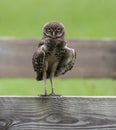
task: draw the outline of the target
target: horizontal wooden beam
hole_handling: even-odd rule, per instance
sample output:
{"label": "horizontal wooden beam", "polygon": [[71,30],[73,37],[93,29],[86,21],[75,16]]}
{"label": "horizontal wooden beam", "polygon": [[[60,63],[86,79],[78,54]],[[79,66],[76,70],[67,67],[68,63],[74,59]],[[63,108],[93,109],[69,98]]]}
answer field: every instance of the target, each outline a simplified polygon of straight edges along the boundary
{"label": "horizontal wooden beam", "polygon": [[[108,78],[106,77],[116,78],[116,40],[106,39],[97,40],[93,39],[80,39],[78,40],[67,40],[68,44],[69,47],[73,47],[76,51],[77,53],[77,57],[75,65],[73,69],[62,77],[65,78],[78,78],[76,77],[83,78],[102,78]],[[35,74],[33,70],[32,63],[32,56],[38,43],[39,43],[39,39],[27,39],[5,38],[1,38],[0,41],[0,77],[35,77]]]}
{"label": "horizontal wooden beam", "polygon": [[115,130],[116,128],[116,97],[71,97],[53,96],[49,96],[45,97],[41,96],[42,97],[0,97],[0,130],[59,130],[57,129],[66,130],[75,130],[79,129],[86,130],[107,130]]}

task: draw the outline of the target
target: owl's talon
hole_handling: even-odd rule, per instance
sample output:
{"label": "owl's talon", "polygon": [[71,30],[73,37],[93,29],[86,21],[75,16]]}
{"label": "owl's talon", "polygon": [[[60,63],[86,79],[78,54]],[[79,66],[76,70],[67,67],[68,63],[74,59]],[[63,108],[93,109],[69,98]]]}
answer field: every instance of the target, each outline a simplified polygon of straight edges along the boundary
{"label": "owl's talon", "polygon": [[52,93],[50,94],[48,95],[50,96],[61,96],[63,95]]}
{"label": "owl's talon", "polygon": [[42,94],[37,96],[44,97],[49,96],[45,94]]}

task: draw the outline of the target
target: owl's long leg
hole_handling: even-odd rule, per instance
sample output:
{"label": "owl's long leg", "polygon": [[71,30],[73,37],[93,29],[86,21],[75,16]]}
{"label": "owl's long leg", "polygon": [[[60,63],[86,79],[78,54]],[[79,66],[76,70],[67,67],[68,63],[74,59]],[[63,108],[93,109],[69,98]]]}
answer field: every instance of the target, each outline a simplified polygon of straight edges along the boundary
{"label": "owl's long leg", "polygon": [[50,77],[50,81],[52,90],[52,94],[51,92],[50,96],[60,96],[62,95],[55,94],[54,87],[54,82],[53,78],[54,80],[54,75],[51,75]]}
{"label": "owl's long leg", "polygon": [[52,66],[50,76],[50,80],[52,91],[53,92],[49,95],[56,95],[54,91],[54,84],[53,80],[55,73],[58,63],[59,62],[55,62]]}
{"label": "owl's long leg", "polygon": [[45,71],[43,75],[44,85],[44,95],[46,96],[47,95],[46,82],[46,73]]}
{"label": "owl's long leg", "polygon": [[52,74],[50,77],[50,81],[52,89],[52,91],[51,95],[55,95],[54,90],[54,81],[53,80],[54,76]]}

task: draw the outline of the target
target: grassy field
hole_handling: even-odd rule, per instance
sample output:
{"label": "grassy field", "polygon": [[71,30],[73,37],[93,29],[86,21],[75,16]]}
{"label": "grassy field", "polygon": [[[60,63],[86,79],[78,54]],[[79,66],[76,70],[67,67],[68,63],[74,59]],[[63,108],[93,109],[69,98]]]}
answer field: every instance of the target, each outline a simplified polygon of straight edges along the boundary
{"label": "grassy field", "polygon": [[[55,79],[55,91],[57,94],[68,95],[81,95],[96,96],[100,95],[105,96],[107,95],[112,96],[116,95],[116,80],[110,79]],[[37,82],[36,80],[32,79],[0,79],[0,95],[35,95],[42,94],[44,93],[43,82]],[[49,94],[51,89],[49,81],[47,81],[48,85],[48,87],[47,87]]]}
{"label": "grassy field", "polygon": [[47,21],[56,20],[63,22],[66,28],[67,34],[65,35],[69,38],[77,38],[82,37],[86,38],[90,37],[94,37],[98,38],[103,37],[116,37],[116,0],[63,0],[0,0],[0,36],[25,37],[41,37],[41,31],[43,24],[47,22]]}
{"label": "grassy field", "polygon": [[[41,32],[43,24],[48,21],[55,20],[61,21],[65,25],[66,31],[66,38],[98,38],[107,37],[116,38],[116,0],[0,0],[0,37],[16,37],[41,38],[42,34]],[[57,93],[65,95],[116,95],[116,80],[108,79],[69,79],[65,80],[57,79],[55,81],[55,89]],[[0,95],[36,95],[39,93],[43,93],[43,82],[37,82],[32,79],[0,79]],[[48,91],[50,91],[50,85],[48,81]]]}

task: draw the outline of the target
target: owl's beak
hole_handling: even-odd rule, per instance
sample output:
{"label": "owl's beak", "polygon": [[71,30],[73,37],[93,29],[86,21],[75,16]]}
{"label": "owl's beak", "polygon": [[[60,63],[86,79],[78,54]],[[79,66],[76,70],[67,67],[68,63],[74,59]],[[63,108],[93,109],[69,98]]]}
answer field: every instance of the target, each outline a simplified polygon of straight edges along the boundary
{"label": "owl's beak", "polygon": [[54,36],[52,37],[55,37],[55,33],[54,30],[52,35]]}

